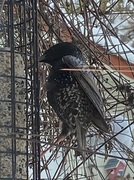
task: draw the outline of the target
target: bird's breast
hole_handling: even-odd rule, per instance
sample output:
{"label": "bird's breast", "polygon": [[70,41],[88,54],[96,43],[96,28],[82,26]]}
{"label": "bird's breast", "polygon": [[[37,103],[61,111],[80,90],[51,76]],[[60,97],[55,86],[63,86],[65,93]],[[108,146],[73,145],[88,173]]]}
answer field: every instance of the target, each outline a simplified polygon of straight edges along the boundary
{"label": "bird's breast", "polygon": [[65,72],[60,71],[56,72],[51,72],[48,79],[47,86],[48,100],[50,103],[52,107],[53,107],[55,103],[61,103],[63,105],[69,101],[69,99],[72,99],[72,92],[75,93],[75,92],[78,88],[78,84],[73,75],[71,72]]}
{"label": "bird's breast", "polygon": [[74,129],[77,121],[86,129],[89,124],[91,119],[92,119],[92,115],[93,107],[89,101],[87,97],[72,74],[73,73],[62,73],[62,75],[60,71],[60,73],[50,74],[48,81],[48,90],[47,95],[48,93],[48,100],[50,104],[53,108],[62,121],[66,121],[68,125],[69,123],[70,125],[70,129]]}
{"label": "bird's breast", "polygon": [[50,74],[48,80],[47,87],[47,91],[52,91],[61,89],[66,87],[70,87],[75,85],[77,84],[75,78],[76,77],[74,77],[72,72],[65,72],[58,70],[60,71],[54,71],[50,72]]}

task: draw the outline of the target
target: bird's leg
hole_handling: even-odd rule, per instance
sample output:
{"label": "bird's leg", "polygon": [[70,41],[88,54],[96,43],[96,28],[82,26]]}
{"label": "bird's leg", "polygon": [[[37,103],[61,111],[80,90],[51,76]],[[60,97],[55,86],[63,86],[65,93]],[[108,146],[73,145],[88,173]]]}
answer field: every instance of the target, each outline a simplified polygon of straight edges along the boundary
{"label": "bird's leg", "polygon": [[[57,138],[54,143],[44,150],[40,152],[40,158],[42,158],[50,149],[51,151],[53,147],[58,144],[64,140],[66,136],[65,136],[61,134],[57,137]],[[29,162],[29,165],[33,163],[32,160],[32,158]],[[56,154],[57,154],[57,153],[56,152]]]}
{"label": "bird's leg", "polygon": [[65,136],[60,134],[57,138],[55,142],[46,149],[41,152],[40,155],[41,159],[50,149],[51,151],[54,146],[55,145],[59,144],[61,142],[65,139]]}
{"label": "bird's leg", "polygon": [[61,130],[62,128],[61,134],[57,137],[56,141],[45,150],[41,152],[40,157],[44,157],[42,156],[46,154],[45,153],[52,149],[54,147],[54,143],[55,145],[58,144],[64,140],[65,138],[66,137],[70,134],[69,129],[69,127],[67,123],[66,122],[62,122],[62,125]]}

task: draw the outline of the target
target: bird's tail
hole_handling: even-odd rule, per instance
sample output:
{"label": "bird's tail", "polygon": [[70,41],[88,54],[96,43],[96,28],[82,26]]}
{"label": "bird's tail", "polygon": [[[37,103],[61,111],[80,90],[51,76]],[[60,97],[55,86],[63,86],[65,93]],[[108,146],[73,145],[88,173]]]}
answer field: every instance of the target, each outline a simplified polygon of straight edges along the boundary
{"label": "bird's tail", "polygon": [[109,131],[109,127],[104,118],[100,117],[96,118],[95,117],[94,121],[91,122],[97,127],[97,128],[106,133],[110,132]]}
{"label": "bird's tail", "polygon": [[86,135],[86,130],[82,128],[82,127],[77,121],[76,126],[76,134],[77,132],[76,136],[78,145],[78,149],[79,155],[80,153],[85,160],[86,157],[86,140],[85,133]]}

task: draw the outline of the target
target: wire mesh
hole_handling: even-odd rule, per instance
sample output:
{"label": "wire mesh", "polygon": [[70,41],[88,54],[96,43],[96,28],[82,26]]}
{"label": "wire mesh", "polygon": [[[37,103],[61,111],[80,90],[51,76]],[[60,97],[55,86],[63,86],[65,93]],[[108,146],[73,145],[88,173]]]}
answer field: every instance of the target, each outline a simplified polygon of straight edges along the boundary
{"label": "wire mesh", "polygon": [[0,20],[0,60],[1,66],[0,75],[1,87],[0,94],[1,92],[0,101],[1,112],[0,129],[0,153],[1,151],[0,179],[29,179],[28,170],[29,158],[32,158],[33,162],[35,162],[32,166],[32,174],[31,178],[36,179],[40,179],[40,152],[39,135],[40,131],[39,124],[39,94],[38,67],[38,49],[37,44],[38,40],[37,35],[37,1],[17,1],[1,1]]}
{"label": "wire mesh", "polygon": [[[117,177],[126,179],[133,178],[133,116],[133,104],[134,82],[133,65],[130,60],[134,53],[133,48],[133,2],[103,1],[80,1],[69,0],[53,1],[19,0],[14,1],[6,0],[0,2],[1,6],[0,11],[0,58],[1,64],[0,73],[1,89],[0,106],[1,112],[0,117],[0,179],[67,179],[89,179],[93,180],[102,179],[110,179],[112,174],[105,167],[109,159],[117,159],[125,164],[124,175]],[[64,41],[72,41],[80,47],[91,70],[94,74],[96,83],[103,98],[106,115],[107,120],[111,126],[111,132],[108,134],[103,134],[92,127],[89,129],[86,137],[87,143],[87,158],[84,162],[75,146],[77,140],[72,136],[67,137],[61,144],[55,146],[55,148],[48,152],[40,159],[40,151],[48,148],[50,144],[54,144],[54,139],[60,134],[59,120],[52,108],[49,105],[46,95],[46,83],[49,72],[49,67],[43,64],[38,64],[38,56],[45,52],[52,45]],[[119,63],[126,58],[126,65],[123,66]],[[116,64],[111,60],[114,56],[116,59]]]}

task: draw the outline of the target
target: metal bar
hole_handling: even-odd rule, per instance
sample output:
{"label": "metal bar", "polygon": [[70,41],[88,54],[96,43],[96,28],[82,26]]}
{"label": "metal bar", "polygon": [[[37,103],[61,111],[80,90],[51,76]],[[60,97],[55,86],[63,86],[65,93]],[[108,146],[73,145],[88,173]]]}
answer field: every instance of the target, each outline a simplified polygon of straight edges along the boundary
{"label": "metal bar", "polygon": [[[35,120],[35,125],[34,130],[35,128],[35,134],[37,134],[37,136],[35,136],[35,140],[38,142],[40,141],[40,135],[39,137],[40,132],[40,128],[39,113],[39,88],[38,71],[38,32],[37,15],[37,10],[38,12],[37,5],[37,0],[32,0],[32,7],[33,25],[33,45],[34,43],[33,52],[34,68],[34,94],[35,110],[35,117],[34,122]],[[37,163],[33,165],[35,165],[34,170],[35,170],[36,168],[36,175],[34,171],[34,177],[35,175],[36,179],[40,179],[40,143],[36,143],[34,144],[34,148],[35,162]]]}
{"label": "metal bar", "polygon": [[[10,3],[9,7],[10,13],[10,17],[9,15],[10,21],[10,32],[9,36],[11,51],[11,104],[12,104],[11,108],[12,114],[11,113],[12,129],[12,133],[15,133],[16,129],[15,114],[15,103],[16,105],[15,98],[15,69],[14,52],[14,15],[13,11],[14,5],[14,0],[9,1]],[[15,179],[16,179],[16,140],[15,136],[17,135],[13,134],[15,135],[11,135],[13,136],[12,143],[12,178]]]}

